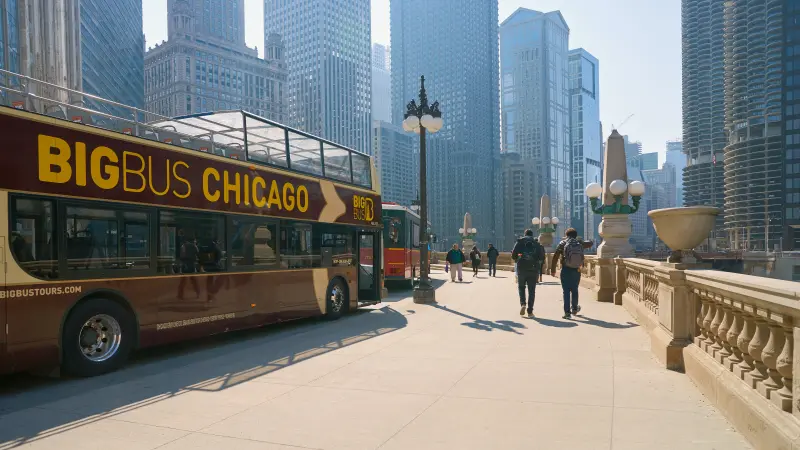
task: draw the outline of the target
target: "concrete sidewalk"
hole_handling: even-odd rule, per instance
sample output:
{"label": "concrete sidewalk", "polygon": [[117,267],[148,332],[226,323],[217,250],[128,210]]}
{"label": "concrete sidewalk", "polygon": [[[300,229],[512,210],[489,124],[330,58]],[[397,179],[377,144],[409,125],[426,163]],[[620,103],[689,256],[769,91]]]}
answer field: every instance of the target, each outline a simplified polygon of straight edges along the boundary
{"label": "concrete sidewalk", "polygon": [[[0,449],[14,447],[64,450],[90,448],[191,450],[232,449],[258,450],[304,448],[329,449],[683,449],[740,450],[751,446],[708,404],[686,376],[662,369],[651,355],[648,339],[622,307],[584,301],[582,315],[569,322],[562,319],[559,281],[548,276],[538,290],[535,319],[520,318],[514,275],[506,272],[490,280],[483,271],[477,280],[468,272],[464,284],[443,283],[437,291],[438,306],[416,305],[406,295],[393,295],[388,302],[332,323],[308,323],[253,332],[176,350],[98,379],[67,381],[0,397]],[[433,275],[443,282],[444,272]]]}

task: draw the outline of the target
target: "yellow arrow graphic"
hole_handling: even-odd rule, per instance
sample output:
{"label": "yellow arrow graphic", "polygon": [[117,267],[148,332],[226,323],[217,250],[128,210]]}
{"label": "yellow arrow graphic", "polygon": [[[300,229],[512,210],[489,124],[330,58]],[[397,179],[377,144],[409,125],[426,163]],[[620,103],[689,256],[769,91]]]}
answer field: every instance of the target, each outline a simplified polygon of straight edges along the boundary
{"label": "yellow arrow graphic", "polygon": [[340,217],[346,213],[346,205],[339,196],[333,183],[326,180],[320,180],[320,185],[323,197],[326,203],[321,212],[318,220],[321,222],[333,223]]}

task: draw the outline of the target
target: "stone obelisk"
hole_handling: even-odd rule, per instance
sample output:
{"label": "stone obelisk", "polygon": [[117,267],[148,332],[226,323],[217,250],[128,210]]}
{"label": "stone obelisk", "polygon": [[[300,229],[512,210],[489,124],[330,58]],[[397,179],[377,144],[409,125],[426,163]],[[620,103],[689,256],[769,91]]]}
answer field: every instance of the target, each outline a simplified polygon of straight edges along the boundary
{"label": "stone obelisk", "polygon": [[[604,214],[599,227],[599,233],[603,240],[598,249],[597,253],[600,258],[630,257],[634,255],[633,248],[629,241],[631,233],[631,221],[628,214]],[[603,184],[603,194],[601,198],[603,205],[613,205],[616,200],[609,187],[613,180],[622,180],[628,183],[626,155],[623,137],[614,129],[607,141],[604,159]],[[621,198],[621,204],[628,205],[628,195],[626,191]]]}
{"label": "stone obelisk", "polygon": [[472,222],[470,212],[466,212],[464,218],[463,226],[464,232],[462,238],[462,249],[471,250],[474,244],[474,241],[468,237],[470,228],[472,228]]}
{"label": "stone obelisk", "polygon": [[[540,220],[546,217],[552,220],[551,211],[551,203],[548,195],[544,194],[541,198],[540,205],[540,212],[539,214]],[[546,248],[553,246],[554,236],[554,232],[540,232],[538,238],[539,242]],[[552,223],[546,224],[540,223],[539,228],[541,230],[545,228],[552,228]]]}

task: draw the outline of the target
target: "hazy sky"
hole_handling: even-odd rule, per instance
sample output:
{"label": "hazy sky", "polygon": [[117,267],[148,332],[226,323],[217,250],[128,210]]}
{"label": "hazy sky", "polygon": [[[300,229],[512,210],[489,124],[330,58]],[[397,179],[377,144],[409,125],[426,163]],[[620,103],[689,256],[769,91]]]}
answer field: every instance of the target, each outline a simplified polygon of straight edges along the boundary
{"label": "hazy sky", "polygon": [[[499,0],[501,23],[520,6],[543,11],[560,10],[570,27],[570,48],[583,47],[600,60],[600,94],[601,116],[606,136],[610,132],[612,124],[619,125],[630,115],[635,114],[619,131],[641,141],[645,152],[659,151],[663,157],[665,141],[681,137],[681,39],[680,1],[671,0]],[[167,38],[166,0],[144,0],[144,31],[149,47]],[[246,14],[246,42],[251,46],[263,47],[263,0],[245,0]],[[372,38],[374,42],[389,44],[389,0],[372,0]]]}

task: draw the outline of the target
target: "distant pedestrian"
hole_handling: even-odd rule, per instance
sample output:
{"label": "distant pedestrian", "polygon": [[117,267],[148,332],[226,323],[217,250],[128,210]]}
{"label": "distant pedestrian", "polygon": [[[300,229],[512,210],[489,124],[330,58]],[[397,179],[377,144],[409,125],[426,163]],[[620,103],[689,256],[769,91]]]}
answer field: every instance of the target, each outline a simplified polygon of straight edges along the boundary
{"label": "distant pedestrian", "polygon": [[533,236],[532,230],[528,229],[522,238],[517,241],[512,251],[512,258],[516,263],[517,279],[520,303],[521,307],[520,311],[520,315],[525,315],[526,309],[526,286],[528,291],[527,304],[527,314],[530,319],[534,317],[533,311],[535,298],[535,289],[542,263],[541,262],[545,257],[545,252],[544,248]]}
{"label": "distant pedestrian", "polygon": [[476,277],[478,275],[478,271],[481,263],[481,254],[478,249],[477,246],[473,246],[473,247],[470,253],[470,257],[473,270],[473,277]]}
{"label": "distant pedestrian", "polygon": [[568,228],[565,233],[565,239],[559,243],[553,256],[551,263],[551,275],[555,277],[555,268],[559,257],[562,266],[560,276],[563,293],[564,311],[563,319],[569,319],[580,312],[581,308],[579,304],[578,291],[581,274],[580,269],[584,262],[584,249],[591,248],[593,244],[591,241],[585,242],[578,239],[577,231],[573,228]]}
{"label": "distant pedestrian", "polygon": [[493,245],[489,243],[486,255],[487,255],[489,276],[496,277],[497,264],[497,260],[499,256],[499,252]]}
{"label": "distant pedestrian", "polygon": [[462,267],[463,263],[466,259],[464,254],[459,248],[457,244],[454,244],[451,250],[447,253],[446,257],[446,261],[450,267],[450,272],[451,282],[456,282],[456,274],[458,277],[459,282],[463,281],[462,276]]}

